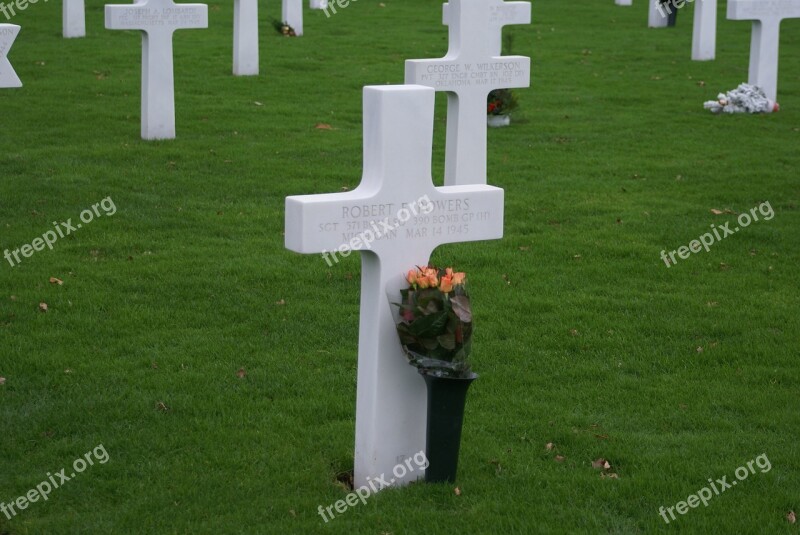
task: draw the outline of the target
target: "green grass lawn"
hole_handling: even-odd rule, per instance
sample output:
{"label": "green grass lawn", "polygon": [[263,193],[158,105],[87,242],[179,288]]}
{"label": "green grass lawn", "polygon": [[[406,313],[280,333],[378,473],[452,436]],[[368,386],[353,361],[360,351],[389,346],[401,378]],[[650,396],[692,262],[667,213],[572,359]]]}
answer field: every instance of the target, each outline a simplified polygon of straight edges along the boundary
{"label": "green grass lawn", "polygon": [[[750,23],[725,21],[722,1],[716,62],[690,62],[692,6],[682,9],[675,29],[647,30],[645,0],[625,9],[608,0],[535,0],[532,26],[510,28],[516,54],[532,56],[532,86],[518,92],[521,107],[511,128],[489,131],[489,182],[506,190],[504,240],[444,246],[433,260],[468,272],[476,317],[473,367],[481,375],[469,395],[457,486],[421,484],[382,492],[325,524],[316,511],[346,496],[336,474],[352,468],[360,262],[355,254],[334,266],[283,249],[283,206],[286,195],[337,192],[360,183],[362,86],[403,82],[404,59],[442,57],[448,45],[438,1],[360,0],[330,17],[307,10],[303,38],[283,38],[270,26],[281,5],[273,0],[261,7],[261,77],[231,77],[232,2],[210,3],[210,28],[175,33],[177,140],[147,143],[139,139],[140,38],[138,33],[103,30],[103,4],[89,0],[86,39],[61,39],[61,3],[40,1],[12,20],[23,28],[9,56],[25,87],[0,91],[0,251],[18,248],[110,196],[116,208],[15,267],[0,258],[0,502],[11,502],[102,443],[109,456],[9,520],[0,513],[0,534],[217,533],[499,534],[504,533],[799,533],[785,518],[790,509],[800,514],[800,274],[800,153],[800,19],[782,23],[779,95],[782,112],[767,116],[711,116],[701,104],[746,80]],[[763,453],[772,465],[667,525],[657,509],[672,506]],[[767,201],[775,214],[668,268],[659,257]],[[437,95],[434,174],[441,185],[444,148],[445,96]],[[603,477],[590,463],[607,458],[618,478]]]}

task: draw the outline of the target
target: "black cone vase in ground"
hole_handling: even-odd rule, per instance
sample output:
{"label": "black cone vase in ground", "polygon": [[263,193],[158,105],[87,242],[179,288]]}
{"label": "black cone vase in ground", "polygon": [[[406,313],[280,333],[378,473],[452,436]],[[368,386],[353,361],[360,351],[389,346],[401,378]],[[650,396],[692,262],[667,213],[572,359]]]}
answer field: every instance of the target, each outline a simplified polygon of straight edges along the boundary
{"label": "black cone vase in ground", "polygon": [[426,383],[428,396],[427,413],[426,454],[429,463],[425,475],[425,482],[454,482],[456,477],[463,419],[467,391],[470,385],[479,375],[473,373],[466,378],[439,377],[420,372]]}

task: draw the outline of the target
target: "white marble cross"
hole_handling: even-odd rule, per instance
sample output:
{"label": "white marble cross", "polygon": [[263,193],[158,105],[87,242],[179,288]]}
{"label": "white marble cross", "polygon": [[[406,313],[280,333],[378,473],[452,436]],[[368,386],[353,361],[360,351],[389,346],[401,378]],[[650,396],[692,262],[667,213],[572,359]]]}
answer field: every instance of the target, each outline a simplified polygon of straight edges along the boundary
{"label": "white marble cross", "polygon": [[62,33],[64,38],[76,38],[85,37],[85,5],[84,0],[63,0],[62,9]]}
{"label": "white marble cross", "polygon": [[767,97],[773,101],[777,101],[777,82],[779,51],[779,36],[781,20],[788,18],[800,18],[800,0],[728,0],[727,13],[727,18],[733,20],[753,20],[750,50],[749,75],[748,83],[762,88],[765,92]]}
{"label": "white marble cross", "polygon": [[717,0],[695,0],[694,9],[692,50],[691,59],[697,61],[715,60],[717,23]]}
{"label": "white marble cross", "polygon": [[250,75],[259,75],[259,49],[258,26],[258,0],[234,0],[234,22],[233,45],[233,74],[241,76]]}
{"label": "white marble cross", "polygon": [[395,329],[396,308],[389,303],[399,301],[400,289],[406,286],[404,275],[411,268],[426,265],[433,250],[441,244],[502,238],[503,229],[504,191],[485,185],[435,187],[432,182],[431,165],[435,92],[430,88],[413,85],[365,87],[363,107],[363,173],[360,185],[351,192],[286,197],[285,244],[288,249],[298,252],[349,255],[352,250],[360,250],[362,263],[356,410],[355,488],[383,474],[390,483],[405,483],[423,476],[419,471],[396,477],[392,473],[393,467],[425,449],[426,411],[426,390],[423,378],[408,364]]}
{"label": "white marble cross", "polygon": [[506,24],[515,24],[525,20],[530,21],[530,7],[524,8],[520,5],[528,2],[514,2],[507,5],[501,0],[450,0],[444,12],[443,20],[449,27],[449,48],[445,58],[407,60],[405,66],[405,83],[425,85],[448,93],[448,106],[445,175],[445,185],[485,184],[487,176],[487,97],[492,90],[502,88],[521,88],[530,86],[530,58],[521,56],[499,56],[502,26]]}
{"label": "white marble cross", "polygon": [[17,88],[22,87],[22,83],[7,58],[7,54],[14,42],[21,28],[20,26],[11,24],[0,24],[0,88]]}
{"label": "white marble cross", "polygon": [[208,8],[206,4],[176,4],[171,0],[140,0],[130,5],[105,5],[105,28],[115,30],[142,30],[142,54],[141,135],[143,139],[171,139],[175,137],[175,117],[173,51],[172,39],[175,29],[208,28]]}
{"label": "white marble cross", "polygon": [[328,0],[309,0],[309,8],[311,9],[324,10],[327,8],[328,4]]}
{"label": "white marble cross", "polygon": [[[531,4],[527,1],[514,1],[512,2],[502,2],[490,4],[489,29],[487,36],[491,43],[489,49],[493,56],[502,56],[502,31],[504,26],[509,25],[531,24]],[[449,3],[443,3],[443,25],[449,26]]]}
{"label": "white marble cross", "polygon": [[282,22],[287,24],[293,28],[295,35],[299,37],[303,35],[303,0],[282,0]]}
{"label": "white marble cross", "polygon": [[615,4],[617,5],[624,6],[631,6],[632,4],[632,0],[615,0]]}

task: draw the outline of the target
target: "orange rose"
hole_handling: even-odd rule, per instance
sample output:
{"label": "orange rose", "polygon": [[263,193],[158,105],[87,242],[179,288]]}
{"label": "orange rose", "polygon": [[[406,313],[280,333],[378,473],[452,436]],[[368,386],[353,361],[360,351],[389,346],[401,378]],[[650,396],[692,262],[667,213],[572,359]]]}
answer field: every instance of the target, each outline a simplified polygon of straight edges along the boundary
{"label": "orange rose", "polygon": [[453,291],[453,281],[452,276],[446,275],[442,277],[439,288],[440,291],[447,294]]}
{"label": "orange rose", "polygon": [[408,271],[406,278],[408,283],[412,285],[414,285],[417,281],[417,274],[416,270],[412,270],[414,269]]}
{"label": "orange rose", "polygon": [[434,271],[434,273],[430,273],[427,277],[428,284],[430,288],[435,288],[437,287],[439,282],[438,279],[437,275]]}
{"label": "orange rose", "polygon": [[460,285],[464,284],[466,276],[464,272],[453,273],[452,279],[453,285]]}
{"label": "orange rose", "polygon": [[416,281],[417,286],[421,289],[426,289],[430,286],[429,281],[429,279],[425,276],[419,275]]}

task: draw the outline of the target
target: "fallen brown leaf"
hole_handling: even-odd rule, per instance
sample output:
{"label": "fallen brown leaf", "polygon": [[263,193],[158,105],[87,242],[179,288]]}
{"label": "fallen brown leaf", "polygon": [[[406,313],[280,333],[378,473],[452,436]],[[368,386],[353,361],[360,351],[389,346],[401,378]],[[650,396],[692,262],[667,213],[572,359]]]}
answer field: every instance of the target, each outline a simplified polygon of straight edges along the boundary
{"label": "fallen brown leaf", "polygon": [[50,276],[49,281],[52,284],[63,285],[63,280],[59,279],[55,277],[51,277]]}
{"label": "fallen brown leaf", "polygon": [[565,459],[565,457],[561,455],[558,455],[554,457],[554,461],[559,462],[563,462]]}
{"label": "fallen brown leaf", "polygon": [[601,439],[605,440],[609,438],[609,435],[605,434],[595,434],[594,436],[599,439]]}
{"label": "fallen brown leaf", "polygon": [[237,372],[236,374],[239,379],[244,378],[246,375],[246,371],[243,369],[245,368],[240,368]]}
{"label": "fallen brown leaf", "polygon": [[602,473],[600,474],[601,478],[607,478],[614,479],[618,479],[618,474],[611,472],[613,473]]}
{"label": "fallen brown leaf", "polygon": [[169,409],[163,402],[159,401],[156,406],[157,409],[162,411],[165,412],[169,410]]}
{"label": "fallen brown leaf", "polygon": [[578,333],[577,329],[571,329],[570,332],[571,335],[574,336],[579,336],[579,331]]}
{"label": "fallen brown leaf", "polygon": [[43,312],[47,312],[48,310],[48,305],[44,302],[40,302],[39,307],[39,311]]}
{"label": "fallen brown leaf", "polygon": [[611,467],[610,463],[605,459],[603,458],[598,458],[598,459],[592,462],[592,467],[596,469],[609,470]]}
{"label": "fallen brown leaf", "polygon": [[796,515],[794,511],[789,511],[786,515],[786,517],[787,521],[791,524],[795,524],[796,522]]}
{"label": "fallen brown leaf", "polygon": [[710,210],[712,214],[717,215],[722,215],[724,212],[720,210],[711,208],[713,209]]}
{"label": "fallen brown leaf", "polygon": [[278,301],[274,304],[281,306],[285,305],[286,303],[284,299],[282,299]]}
{"label": "fallen brown leaf", "polygon": [[0,386],[4,385],[6,381],[6,378],[1,376],[0,377]]}
{"label": "fallen brown leaf", "polygon": [[454,492],[455,495],[457,496],[461,496],[462,493],[459,487],[455,487]]}
{"label": "fallen brown leaf", "polygon": [[330,124],[324,123],[318,123],[315,125],[315,129],[332,130],[333,130],[333,128]]}
{"label": "fallen brown leaf", "polygon": [[545,447],[546,451],[551,451],[554,449],[554,445],[551,441],[550,443],[547,443]]}
{"label": "fallen brown leaf", "polygon": [[17,296],[13,295],[11,295],[10,298],[11,301],[17,301]]}

